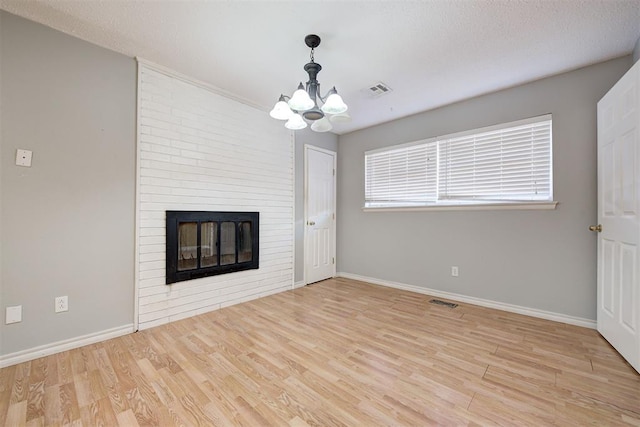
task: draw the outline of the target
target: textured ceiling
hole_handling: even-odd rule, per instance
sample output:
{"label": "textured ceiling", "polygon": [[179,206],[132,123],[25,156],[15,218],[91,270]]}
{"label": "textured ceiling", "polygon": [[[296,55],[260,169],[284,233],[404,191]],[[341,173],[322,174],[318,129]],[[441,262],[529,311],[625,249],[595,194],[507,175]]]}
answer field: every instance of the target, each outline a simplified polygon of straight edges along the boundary
{"label": "textured ceiling", "polygon": [[[334,84],[349,106],[352,122],[334,127],[334,131],[341,134],[493,91],[631,53],[640,33],[640,0],[526,0],[324,1],[220,1],[0,0],[0,8],[126,55],[140,57],[210,84],[268,111],[281,93],[291,94],[298,82],[308,79],[302,68],[309,58],[309,51],[303,41],[306,34],[317,33],[323,40],[315,53],[315,60],[324,67],[318,78],[325,92]],[[392,93],[374,99],[364,89],[380,80],[391,87]]]}

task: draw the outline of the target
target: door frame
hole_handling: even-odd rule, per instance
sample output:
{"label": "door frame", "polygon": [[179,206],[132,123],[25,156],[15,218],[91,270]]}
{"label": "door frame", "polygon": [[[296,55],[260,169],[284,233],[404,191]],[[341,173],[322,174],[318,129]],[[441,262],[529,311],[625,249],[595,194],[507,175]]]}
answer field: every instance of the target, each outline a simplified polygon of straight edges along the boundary
{"label": "door frame", "polygon": [[[333,157],[333,168],[334,172],[333,179],[333,205],[334,215],[333,226],[331,232],[331,240],[332,238],[331,250],[334,260],[336,256],[336,249],[337,197],[337,152],[326,149],[309,144],[304,144],[304,183],[303,206],[304,210],[303,221],[303,226],[304,230],[303,237],[303,286],[308,285],[307,256],[308,232],[307,233],[308,211],[308,151],[313,150],[329,155]],[[336,277],[336,261],[333,264],[333,277]]]}

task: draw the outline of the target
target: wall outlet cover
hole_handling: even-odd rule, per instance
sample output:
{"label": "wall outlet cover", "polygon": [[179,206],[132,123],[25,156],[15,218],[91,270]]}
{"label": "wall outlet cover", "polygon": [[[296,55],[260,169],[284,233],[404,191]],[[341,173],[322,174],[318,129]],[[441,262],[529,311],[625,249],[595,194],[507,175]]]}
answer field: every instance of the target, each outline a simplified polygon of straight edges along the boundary
{"label": "wall outlet cover", "polygon": [[20,322],[22,321],[22,307],[23,306],[20,305],[16,306],[6,307],[6,319],[5,323],[10,324]]}
{"label": "wall outlet cover", "polygon": [[56,313],[69,311],[68,310],[68,297],[66,296],[55,297],[55,311]]}

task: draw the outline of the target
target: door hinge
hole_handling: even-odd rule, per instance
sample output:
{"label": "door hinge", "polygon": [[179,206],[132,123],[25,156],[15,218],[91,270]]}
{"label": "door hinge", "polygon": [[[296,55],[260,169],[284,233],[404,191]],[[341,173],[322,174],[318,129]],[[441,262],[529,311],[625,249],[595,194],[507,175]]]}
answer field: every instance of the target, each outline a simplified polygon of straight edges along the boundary
{"label": "door hinge", "polygon": [[335,213],[334,214],[333,212],[332,217],[335,221]]}
{"label": "door hinge", "polygon": [[336,174],[336,171],[334,167],[333,172],[333,176],[337,175]]}
{"label": "door hinge", "polygon": [[332,264],[335,264],[335,258],[332,258]]}

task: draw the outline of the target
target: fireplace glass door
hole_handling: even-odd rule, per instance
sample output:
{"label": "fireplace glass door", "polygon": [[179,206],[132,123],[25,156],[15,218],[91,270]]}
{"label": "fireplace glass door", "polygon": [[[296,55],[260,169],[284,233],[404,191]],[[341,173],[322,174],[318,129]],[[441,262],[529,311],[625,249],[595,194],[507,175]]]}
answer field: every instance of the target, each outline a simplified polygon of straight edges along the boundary
{"label": "fireplace glass door", "polygon": [[233,222],[223,222],[221,225],[221,237],[220,241],[221,249],[221,265],[228,265],[236,263],[236,224]]}
{"label": "fireplace glass door", "polygon": [[208,276],[258,268],[258,226],[259,214],[255,212],[207,212],[167,211],[167,259],[166,284]]}
{"label": "fireplace glass door", "polygon": [[218,222],[203,222],[201,225],[201,254],[200,258],[201,260],[200,265],[203,267],[212,267],[218,265],[218,249],[217,245],[218,227]]}
{"label": "fireplace glass door", "polygon": [[245,221],[238,224],[239,229],[238,230],[239,235],[238,238],[238,262],[247,262],[251,260],[252,256],[252,240],[251,221]]}
{"label": "fireplace glass door", "polygon": [[178,232],[179,245],[178,258],[178,270],[181,271],[194,269],[198,267],[197,252],[197,222],[184,222],[179,225]]}

